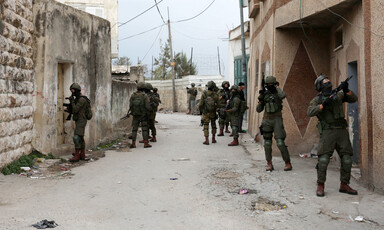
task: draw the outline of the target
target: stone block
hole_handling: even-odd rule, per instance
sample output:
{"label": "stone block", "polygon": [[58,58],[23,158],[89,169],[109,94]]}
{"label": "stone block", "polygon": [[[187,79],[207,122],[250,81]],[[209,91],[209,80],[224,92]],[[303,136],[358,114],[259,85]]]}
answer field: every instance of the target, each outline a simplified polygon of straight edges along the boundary
{"label": "stone block", "polygon": [[0,79],[0,93],[8,93],[8,87],[7,80],[3,79]]}

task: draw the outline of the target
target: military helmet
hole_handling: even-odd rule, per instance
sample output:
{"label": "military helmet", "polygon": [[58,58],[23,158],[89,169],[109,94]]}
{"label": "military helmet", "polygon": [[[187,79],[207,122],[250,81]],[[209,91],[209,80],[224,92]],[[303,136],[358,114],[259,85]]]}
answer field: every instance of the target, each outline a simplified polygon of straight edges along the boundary
{"label": "military helmet", "polygon": [[149,83],[145,83],[145,89],[149,90],[153,90],[153,86]]}
{"label": "military helmet", "polygon": [[208,89],[212,89],[215,88],[216,85],[214,81],[209,81],[207,84]]}
{"label": "military helmet", "polygon": [[231,90],[235,90],[238,91],[239,90],[239,86],[235,85],[234,84],[231,88]]}
{"label": "military helmet", "polygon": [[191,83],[191,86],[194,87],[195,87],[195,83]]}
{"label": "military helmet", "polygon": [[70,90],[74,89],[77,90],[81,91],[81,87],[78,83],[74,83],[70,86]]}
{"label": "military helmet", "polygon": [[276,78],[277,77],[271,76],[267,76],[265,79],[265,84],[276,84],[277,83]]}
{"label": "military helmet", "polygon": [[225,85],[228,84],[228,87],[230,87],[230,83],[227,81],[223,81],[222,84],[223,89]]}
{"label": "military helmet", "polygon": [[144,82],[140,82],[137,84],[137,88],[138,90],[146,88],[145,87],[145,83]]}
{"label": "military helmet", "polygon": [[325,75],[321,74],[322,75],[318,76],[314,83],[315,87],[315,89],[319,92],[321,91],[323,87],[322,88],[322,83],[324,79],[329,78]]}

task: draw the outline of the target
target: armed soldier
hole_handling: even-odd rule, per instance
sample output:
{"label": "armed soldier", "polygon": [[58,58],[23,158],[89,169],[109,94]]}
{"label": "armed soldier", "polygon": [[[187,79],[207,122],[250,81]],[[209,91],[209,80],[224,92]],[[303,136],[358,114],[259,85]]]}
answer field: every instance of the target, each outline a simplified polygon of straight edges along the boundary
{"label": "armed soldier", "polygon": [[[75,152],[73,158],[69,162],[77,162],[80,160],[85,160],[85,147],[84,134],[86,125],[88,120],[92,118],[92,112],[90,109],[90,103],[89,99],[81,94],[81,88],[79,84],[74,83],[70,86],[70,90],[72,94],[69,98],[72,109],[71,113],[74,114],[72,118],[75,122],[75,129],[73,139],[75,146]],[[65,111],[69,112],[68,110]]]}
{"label": "armed soldier", "polygon": [[[153,90],[154,95],[158,98],[159,102],[160,105],[162,103],[160,97],[159,92],[158,94],[158,90],[159,89],[155,88]],[[159,123],[158,122],[156,119],[156,113],[155,115],[155,123]],[[157,105],[156,112],[158,111],[158,107]]]}
{"label": "armed soldier", "polygon": [[141,123],[144,146],[146,148],[152,147],[148,142],[148,121],[149,113],[152,109],[150,105],[150,100],[148,96],[144,92],[145,87],[145,83],[139,82],[137,86],[137,91],[131,96],[130,101],[130,112],[133,116],[132,125],[132,143],[129,148],[136,148],[136,141],[138,128],[140,123]]}
{"label": "armed soldier", "polygon": [[150,104],[151,110],[149,111],[148,118],[148,127],[150,131],[151,129],[152,134],[152,138],[149,140],[152,142],[157,142],[156,136],[157,134],[155,125],[155,121],[156,113],[159,105],[160,99],[150,90],[153,90],[153,86],[149,83],[145,83],[145,91],[150,100]]}
{"label": "armed soldier", "polygon": [[[286,95],[284,91],[277,87],[279,84],[274,76],[266,76],[264,85],[262,82],[263,89],[259,91],[261,92],[258,98],[259,101],[256,109],[259,114],[264,110],[264,114],[262,124],[260,130],[263,135],[264,139],[264,146],[267,163],[266,171],[270,171],[274,170],[272,162],[272,140],[273,134],[283,159],[285,163],[284,171],[288,171],[292,170],[292,165],[291,165],[289,152],[287,147],[285,144],[286,133],[284,128],[282,114],[283,103],[283,99],[285,99]],[[263,80],[264,83],[264,77]]]}
{"label": "armed soldier", "polygon": [[311,117],[317,116],[319,121],[317,126],[320,134],[320,138],[318,152],[317,177],[317,196],[324,197],[324,184],[326,180],[326,172],[330,159],[335,149],[338,153],[341,159],[340,178],[341,182],[339,192],[353,195],[357,195],[359,193],[349,186],[351,172],[353,151],[349,137],[349,133],[346,129],[348,125],[344,115],[343,104],[344,102],[353,103],[357,101],[357,97],[348,87],[348,79],[340,84],[340,85],[336,90],[332,90],[332,84],[328,78],[324,75],[320,75],[315,82],[315,89],[321,93],[311,101],[306,114]]}
{"label": "armed soldier", "polygon": [[227,103],[226,111],[230,121],[233,136],[233,140],[232,142],[227,145],[229,146],[235,146],[239,145],[238,138],[239,137],[238,132],[239,118],[240,114],[241,100],[239,94],[239,88],[236,84],[231,87],[231,97],[229,101]]}
{"label": "armed soldier", "polygon": [[239,123],[238,127],[239,129],[238,133],[243,133],[246,131],[243,131],[242,127],[243,123],[243,119],[245,112],[248,108],[245,95],[244,92],[245,87],[245,83],[241,82],[239,84],[239,95],[241,102],[240,108]]}
{"label": "armed soldier", "polygon": [[199,109],[202,113],[202,119],[204,126],[204,130],[205,142],[202,143],[209,146],[209,123],[211,123],[212,133],[212,143],[216,143],[215,137],[217,128],[216,127],[216,122],[217,116],[216,112],[218,103],[218,96],[214,91],[216,85],[213,81],[209,81],[207,85],[208,89],[204,91],[201,97],[199,105]]}
{"label": "armed soldier", "polygon": [[194,111],[195,108],[196,104],[196,102],[195,104],[197,93],[198,93],[196,88],[195,87],[195,83],[191,83],[191,88],[186,87],[187,91],[187,94],[189,94],[188,104],[188,108],[189,110],[187,114],[191,114],[192,113],[193,115]]}
{"label": "armed soldier", "polygon": [[225,128],[225,132],[228,133],[229,133],[228,127],[229,125],[229,117],[225,111],[226,109],[227,102],[230,98],[230,91],[229,86],[230,88],[230,83],[227,81],[223,81],[222,86],[222,90],[221,88],[218,92],[219,100],[219,120],[220,134],[219,132],[218,136],[224,136],[224,126]]}

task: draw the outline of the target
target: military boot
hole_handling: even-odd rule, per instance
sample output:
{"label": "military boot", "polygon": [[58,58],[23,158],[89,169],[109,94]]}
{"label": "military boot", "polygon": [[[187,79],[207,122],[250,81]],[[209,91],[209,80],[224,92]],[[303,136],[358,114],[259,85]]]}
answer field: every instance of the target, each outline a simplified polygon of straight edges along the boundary
{"label": "military boot", "polygon": [[274,169],[272,162],[273,161],[267,161],[267,164],[266,171],[273,171]]}
{"label": "military boot", "polygon": [[157,142],[156,136],[154,134],[153,136],[150,140],[150,142]]}
{"label": "military boot", "polygon": [[228,126],[226,126],[225,129],[225,133],[230,133],[229,128],[228,130]]}
{"label": "military boot", "polygon": [[344,193],[346,193],[352,195],[358,195],[358,192],[350,187],[347,183],[341,182],[339,192]]}
{"label": "military boot", "polygon": [[144,140],[144,148],[150,148],[153,146],[149,144],[147,139],[145,142]]}
{"label": "military boot", "polygon": [[133,140],[131,146],[130,144],[130,148],[136,148],[136,142],[137,141]]}
{"label": "military boot", "polygon": [[80,158],[80,160],[87,160],[86,157],[85,153],[85,149],[81,149]]}
{"label": "military boot", "polygon": [[292,169],[292,164],[288,161],[289,162],[285,162],[285,166],[284,171],[291,171]]}
{"label": "military boot", "polygon": [[220,133],[216,136],[224,136],[224,134],[223,129],[220,129]]}
{"label": "military boot", "polygon": [[187,113],[187,114],[191,114],[191,110],[189,109]]}
{"label": "military boot", "polygon": [[202,143],[205,145],[209,145],[209,138],[207,135],[205,138],[205,142]]}
{"label": "military boot", "polygon": [[74,162],[78,162],[80,160],[81,150],[75,150],[75,154],[74,157],[69,160],[69,161],[73,163]]}
{"label": "military boot", "polygon": [[234,138],[232,142],[227,145],[229,146],[238,146],[239,145],[238,138]]}
{"label": "military boot", "polygon": [[325,193],[324,192],[324,183],[318,183],[317,189],[316,191],[316,195],[320,197],[324,197]]}
{"label": "military boot", "polygon": [[212,135],[212,143],[217,143],[216,138],[215,140],[215,135]]}
{"label": "military boot", "polygon": [[140,140],[139,143],[145,143],[145,141],[144,140]]}
{"label": "military boot", "polygon": [[233,132],[228,136],[233,137],[234,136]]}

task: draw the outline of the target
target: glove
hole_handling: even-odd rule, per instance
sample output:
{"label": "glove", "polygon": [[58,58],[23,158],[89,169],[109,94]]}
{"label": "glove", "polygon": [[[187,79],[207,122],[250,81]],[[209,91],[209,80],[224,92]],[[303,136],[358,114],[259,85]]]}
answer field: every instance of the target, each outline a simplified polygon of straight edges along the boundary
{"label": "glove", "polygon": [[261,93],[258,98],[259,102],[263,103],[262,102],[264,101],[264,97]]}
{"label": "glove", "polygon": [[322,102],[323,107],[329,106],[331,104],[332,100],[332,99],[333,98],[327,97],[323,103]]}
{"label": "glove", "polygon": [[351,90],[348,89],[349,85],[349,83],[345,81],[344,81],[340,84],[340,88],[344,91],[342,92],[347,93]]}

